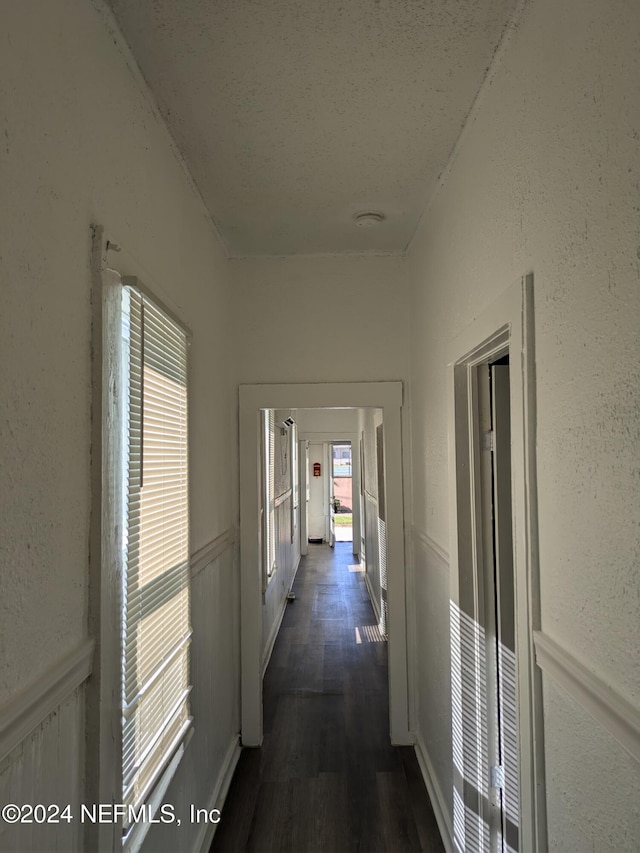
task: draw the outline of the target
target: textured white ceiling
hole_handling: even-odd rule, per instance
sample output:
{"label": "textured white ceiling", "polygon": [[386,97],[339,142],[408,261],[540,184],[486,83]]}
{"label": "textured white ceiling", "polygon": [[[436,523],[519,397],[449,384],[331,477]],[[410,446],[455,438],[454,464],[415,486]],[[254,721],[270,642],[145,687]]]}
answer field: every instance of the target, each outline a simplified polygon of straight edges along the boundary
{"label": "textured white ceiling", "polygon": [[[411,238],[435,181],[445,166],[517,0],[143,0],[110,0],[118,21],[223,238],[231,256],[403,251]],[[352,214],[366,209],[385,212],[384,224],[366,230],[355,225]]]}

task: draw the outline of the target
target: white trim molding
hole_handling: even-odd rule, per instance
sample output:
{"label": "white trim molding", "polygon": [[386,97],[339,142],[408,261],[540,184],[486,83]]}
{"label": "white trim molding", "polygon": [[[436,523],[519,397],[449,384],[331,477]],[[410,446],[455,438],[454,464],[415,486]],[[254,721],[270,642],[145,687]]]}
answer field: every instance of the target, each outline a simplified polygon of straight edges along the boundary
{"label": "white trim molding", "polygon": [[94,644],[93,639],[86,639],[72,652],[61,659],[45,673],[29,685],[0,709],[0,761],[10,753],[57,709],[64,700],[82,685],[92,672]]}
{"label": "white trim molding", "polygon": [[422,775],[424,780],[444,846],[447,853],[452,853],[455,849],[453,837],[453,826],[445,797],[439,784],[425,744],[420,734],[416,732],[415,752]]}
{"label": "white trim molding", "polygon": [[[264,649],[261,665],[261,669],[262,679],[264,677],[271,658],[281,625],[290,601],[285,594],[282,600],[279,612],[275,618]],[[293,588],[302,557],[299,555],[294,568],[289,586],[289,591]]]}
{"label": "white trim molding", "polygon": [[380,602],[376,598],[372,585],[366,570],[363,573],[365,584],[369,597],[378,625],[380,625],[381,615]]}
{"label": "white trim molding", "polygon": [[551,677],[572,696],[574,700],[608,731],[611,736],[635,759],[640,762],[640,711],[635,707],[614,688],[591,671],[568,651],[541,631],[534,631],[534,640],[537,666],[547,675]]}
{"label": "white trim molding", "polygon": [[236,540],[236,528],[232,526],[215,538],[192,554],[190,559],[191,571],[191,577],[193,578],[203,570],[211,563],[217,559],[227,550],[233,546]]}
{"label": "white trim molding", "polygon": [[277,508],[290,498],[292,497],[293,491],[290,487],[281,494],[274,499],[274,508]]}
{"label": "white trim molding", "polygon": [[279,610],[273,623],[268,637],[264,649],[261,662],[261,677],[264,678],[265,673],[271,658],[275,644],[289,601],[285,595],[282,599]]}
{"label": "white trim molding", "polygon": [[428,552],[436,562],[440,563],[442,568],[449,570],[449,556],[445,549],[436,542],[427,534],[415,525],[412,525],[412,531],[414,538],[414,544],[420,544],[424,550]]}
{"label": "white trim molding", "polygon": [[[214,809],[222,811],[235,769],[241,754],[240,738],[239,734],[235,734],[231,740],[206,809],[209,813]],[[207,853],[211,845],[218,824],[204,822],[193,849],[199,853]]]}
{"label": "white trim molding", "polygon": [[408,536],[409,540],[408,551],[411,555],[412,565],[411,575],[409,579],[410,587],[410,593],[407,606],[411,608],[411,616],[407,623],[411,638],[409,643],[410,665],[412,680],[412,688],[410,692],[410,702],[412,726],[415,731],[418,727],[418,686],[420,677],[418,667],[417,638],[417,624],[418,620],[415,589],[417,568],[419,561],[425,563],[427,567],[433,566],[433,569],[427,568],[428,573],[448,577],[450,571],[449,554],[424,531],[413,524],[408,528]]}

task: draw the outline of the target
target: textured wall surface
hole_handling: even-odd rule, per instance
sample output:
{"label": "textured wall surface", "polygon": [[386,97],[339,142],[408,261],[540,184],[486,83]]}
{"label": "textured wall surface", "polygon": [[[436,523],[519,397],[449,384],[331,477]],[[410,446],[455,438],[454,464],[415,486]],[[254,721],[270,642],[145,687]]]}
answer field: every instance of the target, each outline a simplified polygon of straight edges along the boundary
{"label": "textured wall surface", "polygon": [[[83,0],[33,1],[0,5],[0,89],[2,96],[0,251],[2,269],[0,327],[0,559],[0,703],[15,695],[27,680],[42,673],[85,636],[90,498],[90,224],[101,222],[135,265],[191,326],[192,548],[198,550],[237,520],[236,407],[227,374],[236,382],[302,382],[406,379],[411,374],[411,497],[413,525],[446,551],[451,528],[448,509],[446,345],[502,292],[529,270],[535,273],[540,560],[543,630],[636,706],[640,701],[637,627],[640,621],[638,460],[640,268],[637,221],[640,153],[640,11],[632,0],[531,0],[464,133],[450,168],[419,228],[408,258],[335,256],[226,262],[209,222],[125,51],[111,35],[100,4]],[[552,850],[630,850],[637,839],[638,765],[558,687],[545,683],[549,821]],[[417,720],[445,801],[450,801],[448,655],[444,636],[449,608],[446,569],[427,552],[415,558]],[[219,703],[214,741],[200,744],[211,762],[186,760],[171,789],[178,798],[210,790],[237,722],[234,561],[204,569],[197,588],[218,602],[221,634],[201,635],[220,683],[202,679],[201,696]],[[209,612],[202,599],[193,614],[196,631]],[[600,786],[617,785],[603,815]],[[42,773],[40,794],[48,793],[52,777]],[[23,768],[12,762],[11,778],[22,778]],[[81,742],[80,723],[70,726]]]}
{"label": "textured wall surface", "polygon": [[551,679],[544,679],[547,787],[553,795],[548,797],[548,815],[550,850],[559,853],[576,850],[582,853],[616,853],[621,850],[636,853],[640,839],[640,763],[632,761],[619,744],[602,728],[595,725],[592,718]]}
{"label": "textured wall surface", "polygon": [[[0,237],[2,273],[0,324],[0,517],[2,521],[0,587],[0,703],[6,700],[78,644],[87,631],[87,592],[90,503],[91,331],[90,224],[103,223],[110,238],[122,245],[123,273],[131,262],[161,297],[173,305],[192,330],[190,396],[192,547],[195,551],[233,525],[236,513],[232,496],[237,457],[232,438],[232,399],[227,368],[228,341],[226,261],[204,210],[174,152],[168,133],[153,111],[125,51],[109,31],[100,6],[84,0],[0,4],[2,117]],[[227,680],[228,690],[217,690],[219,737],[223,753],[238,726],[237,689]],[[190,767],[202,796],[207,796],[220,756],[219,744],[209,750],[209,767]],[[233,660],[232,608],[220,634],[206,649],[227,647]],[[45,769],[29,794],[47,793],[50,782]],[[233,593],[231,577],[222,584],[226,602]],[[193,750],[203,731],[197,724]]]}
{"label": "textured wall surface", "polygon": [[[540,564],[543,629],[637,707],[640,702],[638,627],[640,623],[639,518],[640,276],[638,222],[638,188],[640,177],[640,9],[626,0],[557,3],[539,0],[527,4],[522,20],[466,130],[451,167],[414,240],[408,262],[413,279],[411,368],[413,523],[447,551],[451,523],[448,512],[446,345],[506,288],[532,270],[535,282]],[[564,693],[546,705],[552,771],[546,791],[552,808],[551,832],[559,832],[557,799],[565,791],[562,834],[551,839],[553,849],[581,849],[583,814],[597,804],[598,792],[576,758],[578,750],[590,755],[590,762],[607,764],[608,739],[590,718],[581,722],[582,741],[557,736]],[[417,571],[418,598],[445,612],[447,589],[422,566]],[[606,827],[594,821],[590,827],[593,849],[611,849]],[[620,786],[616,815],[635,807],[639,791]],[[423,654],[425,675],[443,684],[442,662]],[[635,778],[631,757],[619,749],[620,774]]]}
{"label": "textured wall surface", "polygon": [[26,671],[38,672],[85,634],[89,514],[90,392],[90,223],[99,221],[148,274],[148,281],[176,306],[193,331],[191,417],[192,449],[200,464],[194,466],[192,496],[194,549],[230,525],[231,507],[218,496],[227,492],[232,469],[229,446],[217,447],[211,432],[228,446],[228,416],[214,400],[229,394],[225,375],[210,366],[225,363],[226,326],[221,316],[226,297],[224,260],[204,213],[172,151],[168,134],[156,119],[99,14],[86,2],[66,0],[62,3],[2,4],[4,43],[0,56],[3,92],[2,205],[0,212],[3,277],[0,345],[2,349],[0,424],[3,451],[0,501],[2,564],[0,694],[16,690]]}
{"label": "textured wall surface", "polygon": [[409,659],[413,717],[412,723],[426,749],[434,777],[438,780],[445,810],[451,812],[451,794],[453,786],[452,739],[451,726],[450,615],[447,603],[449,598],[449,563],[421,537],[413,535],[413,565],[415,574],[409,600],[409,618],[412,622],[415,642],[409,649]]}

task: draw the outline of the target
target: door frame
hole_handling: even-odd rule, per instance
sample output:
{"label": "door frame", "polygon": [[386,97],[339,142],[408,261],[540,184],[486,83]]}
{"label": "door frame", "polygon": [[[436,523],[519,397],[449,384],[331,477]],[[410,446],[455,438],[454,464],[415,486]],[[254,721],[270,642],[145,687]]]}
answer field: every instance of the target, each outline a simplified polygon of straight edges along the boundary
{"label": "door frame", "polygon": [[[356,489],[360,490],[360,481],[361,475],[359,454],[356,460],[353,454],[354,442],[358,444],[360,434],[355,432],[331,430],[327,431],[309,430],[301,434],[306,441],[314,443],[321,442],[331,444],[343,442],[350,442],[352,449],[352,492],[355,496],[353,500],[353,534],[352,551],[355,556],[359,556],[359,538],[361,534],[362,522],[359,504],[356,500],[359,496],[359,490],[356,496]],[[356,542],[356,533],[358,537],[358,542]]]}
{"label": "door frame", "polygon": [[308,555],[308,501],[309,475],[308,468],[309,462],[308,441],[298,434],[298,456],[299,478],[299,503],[298,507],[299,515],[300,545],[300,557]]}
{"label": "door frame", "polygon": [[382,408],[385,427],[385,452],[387,502],[389,639],[388,644],[390,736],[392,744],[409,745],[415,741],[409,729],[407,657],[407,618],[406,611],[401,409],[403,400],[402,381],[372,382],[239,385],[240,489],[240,576],[241,598],[241,733],[244,746],[260,746],[263,737],[262,688],[262,598],[259,540],[258,478],[259,474],[259,414],[264,409],[353,408]]}
{"label": "door frame", "polygon": [[544,776],[542,677],[535,661],[533,632],[540,629],[536,462],[536,425],[533,274],[528,274],[502,294],[467,328],[448,345],[450,516],[452,522],[450,536],[451,600],[453,612],[460,608],[461,582],[476,599],[481,588],[481,548],[478,536],[481,506],[475,472],[480,451],[476,425],[478,421],[475,369],[508,348],[510,356],[511,451],[516,643],[520,785],[520,846],[522,850],[541,851],[546,850],[546,808]]}

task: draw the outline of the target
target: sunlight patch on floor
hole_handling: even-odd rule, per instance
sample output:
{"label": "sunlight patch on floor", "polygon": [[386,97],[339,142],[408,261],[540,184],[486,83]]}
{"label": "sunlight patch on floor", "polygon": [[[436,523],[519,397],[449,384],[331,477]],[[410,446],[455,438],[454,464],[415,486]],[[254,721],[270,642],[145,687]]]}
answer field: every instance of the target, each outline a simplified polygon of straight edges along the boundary
{"label": "sunlight patch on floor", "polygon": [[356,644],[378,642],[385,642],[386,638],[381,633],[378,625],[364,625],[362,626],[356,626],[355,629]]}

